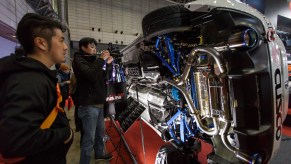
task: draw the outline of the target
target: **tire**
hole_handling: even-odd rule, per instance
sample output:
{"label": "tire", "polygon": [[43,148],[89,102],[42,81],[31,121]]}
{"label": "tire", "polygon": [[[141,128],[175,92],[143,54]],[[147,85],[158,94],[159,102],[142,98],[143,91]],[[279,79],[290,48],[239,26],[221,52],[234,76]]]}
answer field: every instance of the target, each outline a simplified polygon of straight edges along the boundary
{"label": "tire", "polygon": [[143,18],[142,23],[143,34],[146,40],[149,40],[154,37],[160,35],[172,32],[178,32],[187,31],[191,30],[191,12],[186,8],[182,5],[171,5],[173,6],[169,6],[158,9],[148,14]]}

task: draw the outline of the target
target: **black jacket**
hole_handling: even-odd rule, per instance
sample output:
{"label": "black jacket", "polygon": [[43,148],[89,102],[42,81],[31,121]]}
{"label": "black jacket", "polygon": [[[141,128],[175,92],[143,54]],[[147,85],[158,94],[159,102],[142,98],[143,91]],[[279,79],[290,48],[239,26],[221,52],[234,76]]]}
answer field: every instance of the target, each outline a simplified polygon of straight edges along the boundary
{"label": "black jacket", "polygon": [[56,72],[48,69],[45,65],[34,59],[27,57],[22,57],[11,56],[0,59],[0,113],[0,151],[6,158],[17,157],[27,157],[22,163],[32,164],[37,163],[47,164],[64,163],[68,145],[63,144],[66,139],[69,138],[70,130],[68,120],[64,114],[59,112],[58,116],[50,128],[46,130],[40,129],[40,125],[55,107],[57,100],[56,85],[57,81],[56,76]]}
{"label": "black jacket", "polygon": [[79,105],[94,105],[101,104],[105,103],[106,90],[105,81],[109,76],[110,72],[112,71],[112,67],[111,64],[107,64],[106,67],[106,72],[102,69],[105,63],[105,61],[101,58],[97,58],[93,56],[88,56],[79,52],[78,52],[74,54],[73,66],[72,64],[73,68],[76,78],[77,84],[76,92]]}

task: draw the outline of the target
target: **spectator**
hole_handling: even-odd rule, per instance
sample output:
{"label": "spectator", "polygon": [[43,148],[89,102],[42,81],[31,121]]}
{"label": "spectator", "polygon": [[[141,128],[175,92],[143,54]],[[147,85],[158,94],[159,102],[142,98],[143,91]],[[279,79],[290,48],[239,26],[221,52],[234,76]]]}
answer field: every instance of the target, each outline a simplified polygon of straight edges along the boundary
{"label": "spectator", "polygon": [[[89,164],[91,157],[91,153],[94,147],[94,152],[95,159],[103,159],[108,160],[112,159],[112,154],[104,154],[104,144],[103,139],[105,130],[104,125],[104,120],[103,105],[105,102],[105,92],[106,94],[105,85],[105,80],[106,75],[110,73],[111,70],[108,69],[105,71],[102,69],[105,64],[109,65],[113,60],[108,51],[104,51],[99,58],[96,59],[96,47],[97,43],[95,39],[91,38],[82,38],[79,43],[79,52],[75,53],[73,63],[73,69],[76,77],[77,83],[77,94],[79,106],[78,115],[81,120],[83,128],[84,134],[82,138],[81,145],[81,149],[80,164]],[[108,68],[112,68],[112,66]]]}
{"label": "spectator", "polygon": [[69,96],[69,92],[70,76],[70,66],[64,63],[60,63],[62,64],[57,64],[55,65],[57,72],[57,77],[60,88],[61,93],[62,97],[62,103],[61,101],[60,105],[64,110],[66,100],[67,100]]}
{"label": "spectator", "polygon": [[71,81],[70,86],[70,91],[72,98],[73,101],[75,106],[74,116],[75,122],[76,132],[82,131],[81,132],[81,140],[79,141],[82,141],[83,132],[82,127],[81,121],[79,117],[78,116],[78,112],[79,104],[77,96],[77,89],[76,91],[77,84],[75,74],[72,74],[70,81]]}
{"label": "spectator", "polygon": [[[57,102],[58,95],[57,88],[56,72],[50,69],[54,64],[64,62],[67,49],[68,48],[64,41],[63,28],[60,23],[47,17],[31,13],[27,13],[19,22],[16,33],[18,40],[24,49],[25,55],[14,55],[5,57],[0,60],[0,86],[1,90],[0,95],[0,163],[8,163],[17,161],[21,164],[66,164],[66,154],[71,144],[73,135],[72,130],[70,129],[68,120],[63,112],[53,112],[59,109]],[[50,113],[57,113],[57,116],[47,120],[48,116],[54,116]]]}

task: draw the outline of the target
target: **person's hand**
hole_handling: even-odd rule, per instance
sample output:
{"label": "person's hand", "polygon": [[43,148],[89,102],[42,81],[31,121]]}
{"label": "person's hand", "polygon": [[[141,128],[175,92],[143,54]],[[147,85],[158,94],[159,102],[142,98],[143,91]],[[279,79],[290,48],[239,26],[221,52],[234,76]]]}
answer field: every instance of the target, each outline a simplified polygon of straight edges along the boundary
{"label": "person's hand", "polygon": [[66,144],[70,142],[70,141],[73,137],[73,132],[71,128],[70,131],[70,135],[68,139],[64,141],[64,144]]}
{"label": "person's hand", "polygon": [[65,82],[67,83],[65,84],[71,84],[71,81],[69,80]]}
{"label": "person's hand", "polygon": [[107,60],[107,64],[108,64],[112,63],[113,59],[113,57],[111,55]]}
{"label": "person's hand", "polygon": [[107,60],[110,56],[110,54],[108,50],[105,50],[104,52],[103,50],[100,56],[100,58],[104,59],[102,60]]}

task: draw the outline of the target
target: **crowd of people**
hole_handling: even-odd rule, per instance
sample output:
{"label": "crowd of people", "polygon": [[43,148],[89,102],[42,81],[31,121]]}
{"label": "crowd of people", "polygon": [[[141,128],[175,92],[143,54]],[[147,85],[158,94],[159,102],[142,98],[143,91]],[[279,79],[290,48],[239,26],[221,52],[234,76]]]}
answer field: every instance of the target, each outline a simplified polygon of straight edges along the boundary
{"label": "crowd of people", "polygon": [[[105,134],[104,115],[104,106],[106,94],[105,81],[110,77],[113,59],[108,50],[103,50],[100,56],[96,55],[97,42],[94,38],[84,37],[79,42],[79,51],[75,53],[73,61],[70,66],[65,63],[68,47],[65,42],[64,33],[66,29],[61,23],[48,17],[32,13],[29,13],[24,15],[18,24],[16,34],[18,40],[21,46],[21,51],[17,50],[15,54],[0,59],[0,89],[0,164],[5,163],[36,164],[67,164],[66,155],[74,139],[74,134],[72,129],[69,125],[69,121],[64,110],[66,100],[71,95],[74,101],[75,109],[76,131],[81,131],[80,156],[80,164],[89,164],[91,159],[91,154],[94,149],[94,159],[111,160],[113,155],[105,153],[103,138]],[[72,69],[75,75],[70,75]],[[56,70],[51,69],[54,65]]]}

